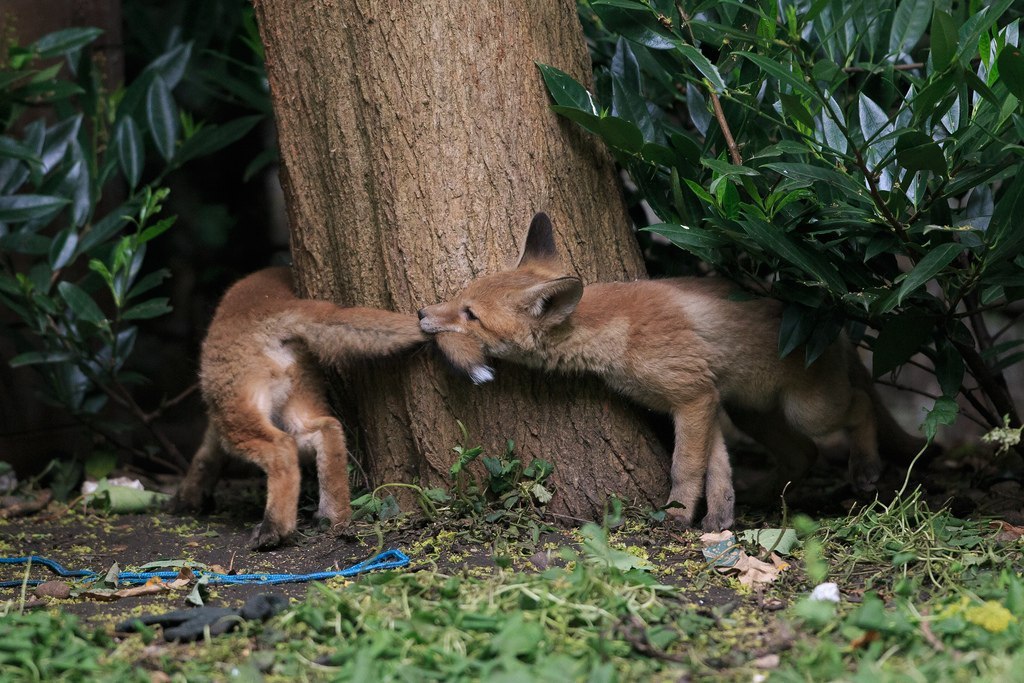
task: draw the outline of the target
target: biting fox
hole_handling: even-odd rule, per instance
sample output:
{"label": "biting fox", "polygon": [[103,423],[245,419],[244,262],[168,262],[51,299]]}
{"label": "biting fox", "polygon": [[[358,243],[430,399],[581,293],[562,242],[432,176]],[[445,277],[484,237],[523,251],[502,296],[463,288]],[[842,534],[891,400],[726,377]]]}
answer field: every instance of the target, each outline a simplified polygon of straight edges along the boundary
{"label": "biting fox", "polygon": [[682,505],[667,510],[683,524],[692,526],[698,501],[706,496],[707,512],[701,524],[705,530],[723,530],[734,522],[734,494],[731,470],[720,423],[720,405],[739,428],[775,454],[781,480],[800,478],[818,457],[814,438],[844,431],[850,443],[850,479],[860,488],[872,489],[882,470],[878,441],[902,458],[917,452],[925,442],[904,432],[880,402],[870,376],[850,342],[842,335],[807,368],[798,352],[779,359],[776,346],[781,318],[781,303],[770,299],[730,299],[731,284],[715,278],[689,278],[584,285],[559,265],[551,221],[541,212],[532,220],[520,261],[515,269],[474,279],[453,300],[423,308],[418,312],[422,331],[435,335],[442,354],[479,384],[494,377],[487,358],[503,359],[551,371],[596,373],[613,388],[645,406],[672,415],[675,433],[669,502]]}
{"label": "biting fox", "polygon": [[290,269],[281,267],[262,270],[245,277],[229,289],[218,306],[201,350],[200,384],[209,419],[204,437],[173,502],[178,509],[198,509],[210,501],[226,452],[254,463],[267,474],[267,496],[264,517],[252,536],[254,549],[274,548],[295,531],[300,483],[299,457],[315,457],[319,486],[319,515],[335,526],[346,526],[351,517],[347,452],[342,425],[332,414],[325,396],[325,382],[319,364],[338,367],[352,361],[385,356],[410,348],[426,340],[414,316],[369,308],[346,308],[324,301],[298,299],[294,294]]}

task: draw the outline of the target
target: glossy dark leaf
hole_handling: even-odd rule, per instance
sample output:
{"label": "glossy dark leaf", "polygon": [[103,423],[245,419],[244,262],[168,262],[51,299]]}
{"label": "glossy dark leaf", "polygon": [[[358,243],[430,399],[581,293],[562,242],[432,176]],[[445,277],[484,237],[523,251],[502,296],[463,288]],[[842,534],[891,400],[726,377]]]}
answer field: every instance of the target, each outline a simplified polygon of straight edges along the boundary
{"label": "glossy dark leaf", "polygon": [[806,342],[814,328],[814,317],[806,307],[790,303],[784,307],[779,331],[778,344],[778,351],[780,359],[786,357]]}
{"label": "glossy dark leaf", "polygon": [[655,125],[648,110],[646,101],[636,92],[631,90],[620,77],[612,75],[612,115],[626,120],[634,124],[640,130],[644,140],[651,142],[655,140],[656,132]]}
{"label": "glossy dark leaf", "polygon": [[1024,56],[1020,48],[1008,45],[1002,49],[997,60],[1000,81],[1005,84],[1010,91],[1020,102],[1024,103]]}
{"label": "glossy dark leaf", "polygon": [[212,154],[239,140],[249,132],[257,124],[264,119],[264,115],[253,115],[239,118],[222,125],[207,125],[183,142],[174,161],[179,166],[190,160]]}
{"label": "glossy dark leaf", "polygon": [[24,232],[17,232],[0,236],[0,252],[7,252],[24,254],[29,255],[43,255],[48,253],[50,246],[50,240],[44,236],[32,233]]}
{"label": "glossy dark leaf", "polygon": [[78,242],[78,233],[72,228],[65,228],[54,237],[49,249],[49,264],[51,269],[55,271],[64,267],[73,259]]}
{"label": "glossy dark leaf", "polygon": [[188,42],[174,47],[155,59],[146,67],[147,71],[153,72],[164,81],[168,88],[173,90],[181,81],[186,70],[191,53],[192,43]]}
{"label": "glossy dark leaf", "polygon": [[587,89],[566,73],[554,67],[539,63],[537,64],[550,94],[557,105],[574,108],[593,115],[599,115],[599,110],[592,96]]}
{"label": "glossy dark leaf", "polygon": [[620,36],[616,43],[616,49],[611,62],[611,74],[619,79],[626,88],[635,93],[642,93],[642,81],[640,68],[635,55],[628,41]]}
{"label": "glossy dark leaf", "polygon": [[612,147],[628,153],[639,153],[644,145],[643,135],[637,126],[625,120],[615,117],[603,117],[598,126],[598,133],[607,144]]}
{"label": "glossy dark leaf", "polygon": [[68,281],[58,283],[58,291],[71,310],[79,319],[97,326],[104,322],[106,318],[102,311],[92,298],[80,287]]}
{"label": "glossy dark leaf", "polygon": [[777,79],[780,83],[805,96],[823,106],[824,102],[814,89],[805,81],[803,75],[798,72],[794,73],[791,66],[785,66],[773,60],[758,54],[740,51],[734,53],[747,59],[756,65],[767,74]]}
{"label": "glossy dark leaf", "polygon": [[30,46],[41,58],[46,59],[60,56],[80,49],[104,33],[101,29],[84,27],[85,28],[69,28],[45,35]]}
{"label": "glossy dark leaf", "polygon": [[881,329],[872,347],[872,372],[874,377],[880,377],[894,370],[905,362],[930,340],[934,324],[934,319],[926,318],[918,314],[908,314],[890,320]]}
{"label": "glossy dark leaf", "polygon": [[933,5],[933,0],[900,0],[893,17],[890,33],[888,51],[890,56],[894,58],[910,52],[920,40],[928,25],[930,19],[929,12]]}
{"label": "glossy dark leaf", "polygon": [[35,351],[27,352],[17,355],[9,360],[8,364],[13,368],[31,365],[66,362],[75,358],[70,352],[64,351],[50,350],[52,351]]}
{"label": "glossy dark leaf", "polygon": [[131,189],[137,186],[141,178],[145,157],[145,148],[142,133],[132,116],[124,116],[115,126],[113,142],[121,170]]}
{"label": "glossy dark leaf", "polygon": [[800,268],[809,278],[821,282],[831,291],[840,295],[846,292],[846,285],[838,271],[823,256],[777,227],[759,219],[749,218],[740,222],[745,232],[749,235],[761,246],[785,261]]}
{"label": "glossy dark leaf", "polygon": [[715,91],[716,93],[720,94],[724,92],[727,87],[718,70],[698,49],[691,45],[685,43],[681,43],[677,46],[677,50],[700,72]]}
{"label": "glossy dark leaf", "polygon": [[601,118],[598,116],[574,107],[557,105],[551,105],[550,109],[554,112],[578,124],[585,129],[591,132],[599,135]]}
{"label": "glossy dark leaf", "polygon": [[950,264],[965,249],[962,244],[954,242],[933,246],[907,275],[901,284],[897,294],[897,305],[901,305],[908,295],[912,293],[932,279],[944,268]]}
{"label": "glossy dark leaf", "polygon": [[813,129],[815,125],[813,117],[804,104],[799,96],[788,93],[780,93],[780,98],[783,110],[788,116],[808,128]]}
{"label": "glossy dark leaf", "polygon": [[930,35],[932,64],[935,71],[943,71],[952,61],[958,48],[958,33],[956,25],[951,15],[937,8],[933,15]]}
{"label": "glossy dark leaf", "polygon": [[650,7],[637,3],[619,3],[614,0],[607,2],[596,0],[590,4],[608,29],[637,43],[656,50],[669,50],[675,46],[674,37],[658,20],[657,15]]}
{"label": "glossy dark leaf", "polygon": [[62,121],[46,129],[45,138],[41,156],[43,173],[49,173],[65,158],[68,145],[77,137],[83,116],[79,114]]}
{"label": "glossy dark leaf", "polygon": [[1024,173],[1017,173],[1010,184],[1001,193],[990,222],[987,234],[991,250],[985,261],[996,263],[1004,259],[1017,257],[1024,248],[1024,225],[1020,219],[1024,214]]}
{"label": "glossy dark leaf", "polygon": [[928,135],[915,131],[910,131],[897,138],[896,149],[897,160],[901,166],[912,172],[929,171],[940,176],[947,176],[947,167],[945,158],[941,149]]}
{"label": "glossy dark leaf", "polygon": [[156,76],[150,86],[146,100],[146,116],[150,132],[158,151],[164,159],[169,161],[174,155],[176,142],[178,134],[178,111],[171,92],[166,83],[160,76]]}
{"label": "glossy dark leaf", "polygon": [[142,302],[130,308],[122,314],[122,319],[127,320],[134,320],[149,319],[161,316],[173,310],[168,304],[169,298],[160,297]]}
{"label": "glossy dark leaf", "polygon": [[9,196],[0,196],[0,222],[12,223],[33,220],[37,220],[53,215],[62,207],[70,203],[70,200],[63,197],[43,195],[21,194]]}
{"label": "glossy dark leaf", "polygon": [[955,346],[946,339],[941,339],[937,345],[935,364],[935,374],[944,395],[949,396],[956,396],[960,391],[965,371],[965,366],[962,356]]}

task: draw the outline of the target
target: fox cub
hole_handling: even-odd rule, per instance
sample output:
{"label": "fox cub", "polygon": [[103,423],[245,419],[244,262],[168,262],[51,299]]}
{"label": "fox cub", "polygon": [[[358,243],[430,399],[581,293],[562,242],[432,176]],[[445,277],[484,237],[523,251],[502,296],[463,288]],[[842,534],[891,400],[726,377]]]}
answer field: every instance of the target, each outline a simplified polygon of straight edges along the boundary
{"label": "fox cub", "polygon": [[216,311],[201,351],[200,381],[209,419],[204,438],[176,495],[175,506],[181,509],[198,509],[211,499],[225,452],[256,463],[267,475],[267,497],[264,518],[253,534],[253,548],[266,549],[277,545],[295,531],[300,483],[299,455],[315,457],[320,491],[318,514],[336,526],[348,524],[351,514],[346,448],[342,426],[332,414],[325,397],[325,384],[318,363],[337,367],[349,361],[385,356],[414,346],[426,340],[414,316],[366,308],[344,308],[325,301],[305,300],[295,297],[288,268],[269,268],[244,277],[226,292]]}
{"label": "fox cub", "polygon": [[693,523],[696,507],[703,494],[708,502],[702,528],[717,531],[734,523],[734,496],[731,471],[719,419],[721,404],[738,427],[767,447],[795,478],[808,470],[818,454],[813,438],[844,430],[850,440],[850,476],[858,487],[872,488],[881,471],[877,437],[902,454],[913,453],[924,443],[903,432],[878,400],[869,375],[848,340],[841,336],[808,368],[801,352],[779,359],[777,345],[782,305],[771,299],[741,300],[729,298],[730,284],[713,278],[686,278],[584,285],[559,265],[550,220],[542,212],[532,220],[520,262],[515,269],[474,279],[452,300],[419,310],[421,330],[437,335],[437,344],[450,361],[479,383],[494,377],[486,358],[493,357],[554,371],[596,373],[615,389],[649,408],[672,414],[675,436],[669,501],[682,505],[668,510],[687,526]]}

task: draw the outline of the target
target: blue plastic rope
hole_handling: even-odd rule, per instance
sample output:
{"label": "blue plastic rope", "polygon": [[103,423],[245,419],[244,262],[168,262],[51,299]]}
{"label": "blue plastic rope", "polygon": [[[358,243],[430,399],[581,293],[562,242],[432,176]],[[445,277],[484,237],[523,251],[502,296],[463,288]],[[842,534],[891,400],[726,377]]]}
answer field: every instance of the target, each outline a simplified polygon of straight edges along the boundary
{"label": "blue plastic rope", "polygon": [[[389,549],[369,559],[341,570],[320,572],[305,574],[273,574],[269,573],[232,575],[198,570],[194,570],[198,580],[206,577],[209,585],[246,584],[269,585],[284,583],[313,581],[339,577],[349,577],[368,571],[400,568],[409,564],[410,558],[398,549]],[[61,577],[68,578],[85,578],[89,580],[97,580],[101,575],[89,570],[68,570],[53,560],[39,556],[28,556],[13,558],[0,558],[0,564],[24,565],[29,563],[46,567]],[[164,580],[172,580],[178,577],[179,571],[160,571],[156,572],[120,572],[117,583],[131,585],[143,584],[155,577]],[[24,584],[37,585],[45,581],[30,578],[27,582],[20,580],[0,581],[0,587],[16,587]]]}

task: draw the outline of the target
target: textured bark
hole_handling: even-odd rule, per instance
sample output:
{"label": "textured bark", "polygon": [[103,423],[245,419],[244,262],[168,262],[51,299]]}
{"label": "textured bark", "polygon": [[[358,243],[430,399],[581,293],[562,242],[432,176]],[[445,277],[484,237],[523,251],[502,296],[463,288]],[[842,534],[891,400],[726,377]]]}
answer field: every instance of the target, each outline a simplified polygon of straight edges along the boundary
{"label": "textured bark", "polygon": [[[597,144],[551,113],[536,62],[552,64],[587,82],[591,68],[573,1],[510,0],[499,5],[443,0],[437,2],[256,0],[277,122],[297,279],[305,294],[346,304],[374,306],[409,312],[451,296],[474,276],[511,266],[534,211],[546,210],[554,220],[566,267],[587,281],[643,278],[643,267],[610,160]],[[607,493],[661,503],[667,494],[667,456],[633,408],[609,393],[597,379],[557,377],[499,364],[496,383],[480,388],[446,370],[430,348],[409,357],[347,373],[343,395],[357,406],[359,444],[372,481],[444,483],[459,436],[456,419],[468,427],[471,443],[497,455],[506,439],[513,439],[524,462],[540,456],[556,463],[554,511],[588,519],[600,513]]]}

